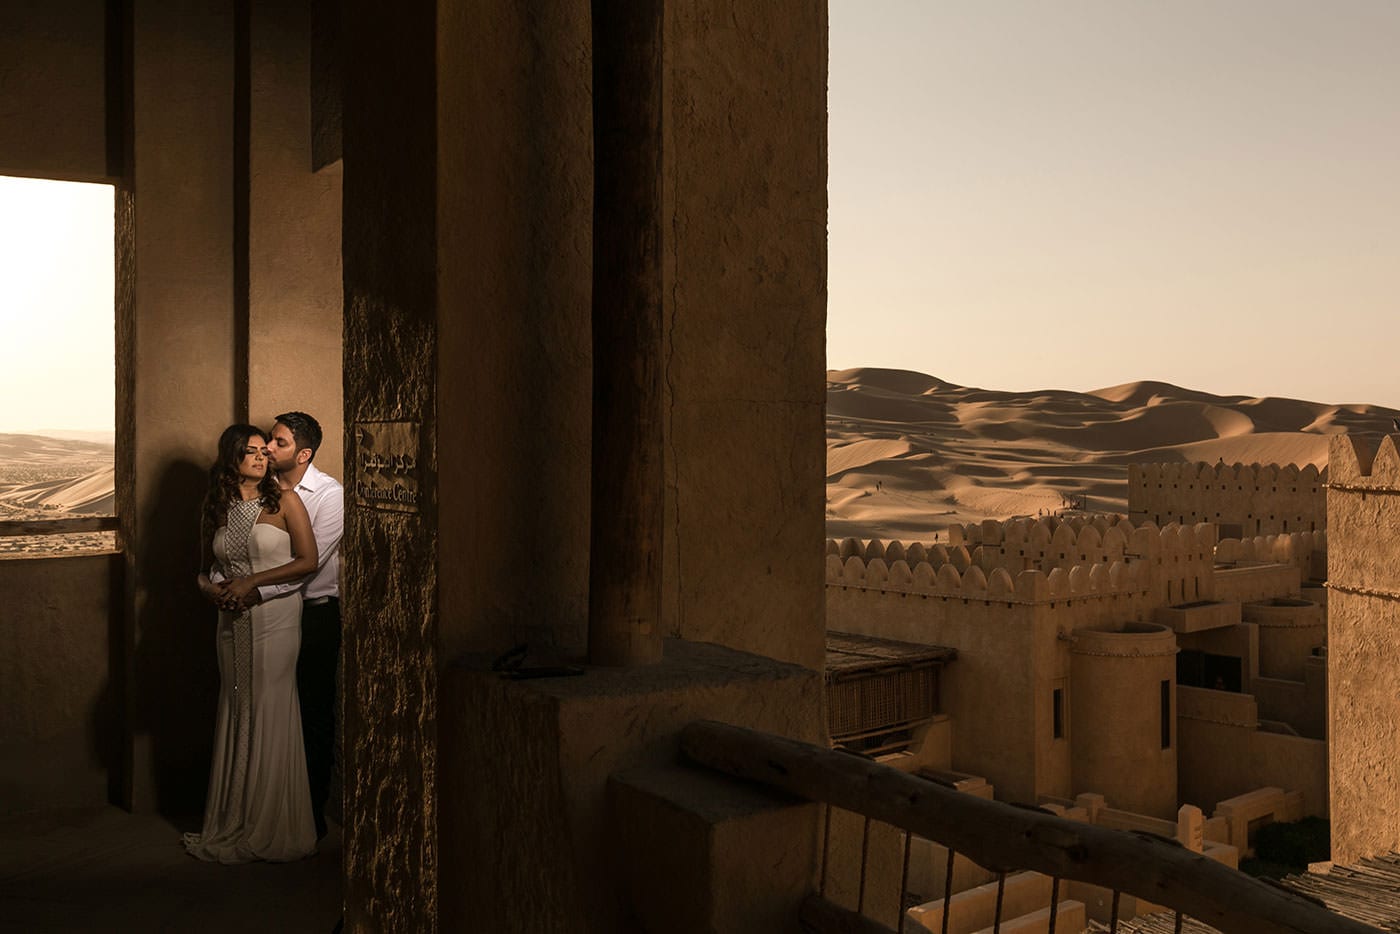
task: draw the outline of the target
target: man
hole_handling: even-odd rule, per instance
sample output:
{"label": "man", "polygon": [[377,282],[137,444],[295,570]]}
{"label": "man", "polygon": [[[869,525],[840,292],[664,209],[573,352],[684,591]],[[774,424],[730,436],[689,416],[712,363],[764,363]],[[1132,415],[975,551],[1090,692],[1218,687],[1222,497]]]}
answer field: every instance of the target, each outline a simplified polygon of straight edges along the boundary
{"label": "man", "polygon": [[258,588],[256,603],[299,588],[302,592],[301,646],[297,664],[297,680],[311,796],[318,840],[328,832],[324,812],[328,800],[333,762],[337,705],[336,672],[341,640],[338,550],[343,531],[343,486],[311,463],[324,436],[316,419],[303,412],[289,412],[278,416],[269,441],[269,458],[282,490],[295,490],[307,508],[318,550],[318,569],[304,581]]}

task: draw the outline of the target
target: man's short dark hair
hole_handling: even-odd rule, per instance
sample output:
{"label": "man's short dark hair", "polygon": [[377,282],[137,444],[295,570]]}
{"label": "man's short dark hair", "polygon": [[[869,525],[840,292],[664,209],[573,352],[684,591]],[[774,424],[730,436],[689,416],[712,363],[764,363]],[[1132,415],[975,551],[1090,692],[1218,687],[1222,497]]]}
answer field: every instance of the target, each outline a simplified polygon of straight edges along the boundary
{"label": "man's short dark hair", "polygon": [[293,411],[276,416],[276,422],[285,425],[293,435],[297,451],[304,449],[310,449],[313,458],[322,441],[323,435],[320,425],[312,416],[303,412]]}

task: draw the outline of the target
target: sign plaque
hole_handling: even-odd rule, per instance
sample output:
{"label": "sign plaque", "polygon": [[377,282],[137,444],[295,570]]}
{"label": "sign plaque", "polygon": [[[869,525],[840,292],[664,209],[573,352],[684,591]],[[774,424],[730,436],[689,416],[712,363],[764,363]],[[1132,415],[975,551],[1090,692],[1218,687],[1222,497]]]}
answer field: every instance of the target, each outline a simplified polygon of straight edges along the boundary
{"label": "sign plaque", "polygon": [[407,421],[367,421],[355,423],[354,497],[357,505],[385,511],[415,513],[419,511],[420,482],[419,457],[419,423]]}

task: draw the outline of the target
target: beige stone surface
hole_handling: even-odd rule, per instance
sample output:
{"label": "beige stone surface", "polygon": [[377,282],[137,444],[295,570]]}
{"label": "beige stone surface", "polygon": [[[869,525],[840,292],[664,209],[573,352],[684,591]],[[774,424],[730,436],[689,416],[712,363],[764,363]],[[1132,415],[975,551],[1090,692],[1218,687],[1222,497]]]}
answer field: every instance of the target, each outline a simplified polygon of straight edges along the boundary
{"label": "beige stone surface", "polygon": [[1303,681],[1305,663],[1315,649],[1326,643],[1326,617],[1322,607],[1312,602],[1296,598],[1275,598],[1270,600],[1247,603],[1242,606],[1242,616],[1245,622],[1255,623],[1259,630],[1259,674],[1263,677]]}
{"label": "beige stone surface", "polygon": [[342,303],[341,230],[342,163],[337,163],[312,174],[310,98],[310,3],[290,4],[276,0],[251,2],[249,190],[248,249],[248,403],[251,422],[270,429],[277,413],[296,410],[308,412],[322,425],[324,439],[315,459],[318,468],[343,481]]}
{"label": "beige stone surface", "polygon": [[609,806],[616,822],[619,857],[628,906],[643,931],[767,934],[792,928],[802,900],[815,890],[821,807],[693,768],[668,766],[634,769],[611,777],[609,784]]}
{"label": "beige stone surface", "polygon": [[587,641],[591,407],[591,117],[588,6],[580,3],[529,5],[493,2],[446,5],[439,11],[436,166],[437,204],[437,297],[439,328],[436,348],[403,348],[436,357],[437,407],[444,421],[438,441],[442,470],[439,486],[441,553],[455,567],[481,571],[444,575],[439,584],[443,659],[467,652],[501,652],[519,643],[565,654],[582,654]]}
{"label": "beige stone surface", "polygon": [[1159,524],[1174,520],[1180,523],[1210,522],[1242,526],[1243,533],[1250,536],[1279,533],[1308,532],[1326,528],[1325,484],[1328,472],[1324,461],[1321,471],[1313,464],[1279,466],[1275,464],[1130,464],[1128,475],[1129,516],[1137,521],[1150,520]]}
{"label": "beige stone surface", "polygon": [[0,588],[4,606],[0,631],[0,816],[46,809],[102,806],[108,800],[109,782],[119,780],[121,763],[117,738],[120,721],[120,694],[110,669],[115,639],[121,638],[110,622],[121,601],[122,556],[111,554],[60,558],[12,558],[0,561]]}
{"label": "beige stone surface", "polygon": [[9,3],[0,5],[0,174],[84,181],[107,181],[113,170],[108,165],[106,110],[107,81],[105,45],[106,5],[102,0],[48,0],[42,3]]}
{"label": "beige stone surface", "polygon": [[[1073,688],[1070,701],[1074,726],[1073,788],[1099,792],[1120,808],[1161,818],[1175,817],[1177,809],[1178,740],[1175,734],[1176,640],[1173,631],[1155,624],[1137,623],[1114,629],[1080,629],[1071,648]],[[1162,683],[1167,685],[1169,736],[1162,743]]]}
{"label": "beige stone surface", "polygon": [[[1004,931],[1009,922],[1048,906],[1052,889],[1052,880],[1047,876],[1030,872],[1017,872],[1006,875],[1004,887],[993,881],[956,894],[947,905],[949,933],[965,934],[992,928],[996,919],[998,889],[1002,887],[1001,926]],[[943,899],[909,909],[908,916],[930,931],[942,931],[945,907]]]}
{"label": "beige stone surface", "polygon": [[132,566],[129,612],[133,612],[134,800],[137,807],[179,813],[202,811],[219,681],[213,647],[216,613],[192,585],[200,561],[199,510],[217,438],[237,417],[234,286],[233,6],[230,2],[183,13],[153,3],[133,6],[132,119],[133,333],[118,345],[118,377],[130,365],[130,420],[118,422],[118,488],[126,487],[120,457],[130,456],[133,500],[128,510],[118,493],[118,509]]}
{"label": "beige stone surface", "polygon": [[[825,899],[889,927],[896,927],[901,909],[900,894],[905,834],[896,826],[877,820],[868,821],[861,815],[840,809],[832,809],[829,827],[829,844],[823,848],[824,859]],[[916,871],[911,844],[911,875]]]}
{"label": "beige stone surface", "polygon": [[1400,624],[1400,538],[1389,532],[1400,527],[1400,459],[1394,437],[1334,436],[1330,452],[1331,485],[1328,491],[1329,569],[1328,627],[1330,776],[1333,859],[1341,865],[1400,848],[1400,760],[1394,753],[1400,742],[1400,719],[1395,716],[1396,697],[1400,697],[1400,644],[1394,636]]}
{"label": "beige stone surface", "polygon": [[669,632],[689,640],[711,641],[820,669],[824,651],[821,596],[810,584],[821,576],[821,555],[808,544],[822,539],[826,247],[826,6],[789,0],[762,5],[735,19],[729,4],[715,0],[666,4],[667,89],[664,167],[666,280],[667,534],[665,545],[665,619]]}
{"label": "beige stone surface", "polygon": [[448,930],[470,923],[504,934],[545,930],[610,932],[617,929],[618,829],[607,809],[608,777],[621,770],[675,762],[678,729],[696,719],[718,719],[812,742],[823,742],[821,675],[804,668],[712,645],[669,640],[662,663],[637,669],[590,668],[582,677],[513,681],[474,666],[456,666],[445,672],[439,749],[443,788],[463,790],[444,797],[439,827],[443,864],[441,923]]}
{"label": "beige stone surface", "polygon": [[1212,812],[1217,802],[1263,787],[1273,786],[1302,793],[1303,813],[1316,816],[1328,815],[1328,743],[1324,740],[1260,731],[1257,702],[1251,695],[1180,686],[1177,690],[1179,707],[1178,730],[1180,738],[1180,799]]}

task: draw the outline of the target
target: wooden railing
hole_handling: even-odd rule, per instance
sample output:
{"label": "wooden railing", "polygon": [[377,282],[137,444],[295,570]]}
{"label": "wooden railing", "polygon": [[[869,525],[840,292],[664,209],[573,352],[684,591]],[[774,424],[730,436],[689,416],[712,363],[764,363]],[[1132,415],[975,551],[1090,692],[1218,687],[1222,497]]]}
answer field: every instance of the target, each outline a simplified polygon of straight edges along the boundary
{"label": "wooden railing", "polygon": [[[689,724],[681,733],[681,750],[691,761],[731,776],[760,783],[827,806],[826,837],[830,827],[830,808],[840,808],[905,830],[905,878],[911,833],[947,847],[950,870],[957,853],[998,874],[999,894],[1008,872],[1031,869],[1053,879],[1048,930],[1054,934],[1057,895],[1062,879],[1101,886],[1114,892],[1112,923],[1116,930],[1118,894],[1125,893],[1176,910],[1178,931],[1183,916],[1190,916],[1229,934],[1379,934],[1377,929],[1329,911],[1324,905],[1226,867],[1169,839],[1146,833],[1118,831],[1067,820],[1036,808],[1020,807],[967,795],[856,755],[709,720]],[[824,900],[822,891],[803,906],[803,923],[813,931],[889,932],[883,925]],[[943,923],[946,932],[953,883],[951,870],[945,884]],[[900,928],[904,929],[903,883],[901,887]],[[829,841],[824,840],[822,880]],[[864,864],[860,900],[864,900]],[[1001,923],[999,897],[996,926]]]}

